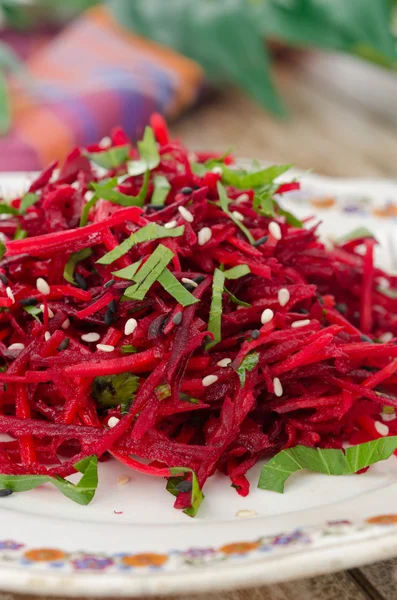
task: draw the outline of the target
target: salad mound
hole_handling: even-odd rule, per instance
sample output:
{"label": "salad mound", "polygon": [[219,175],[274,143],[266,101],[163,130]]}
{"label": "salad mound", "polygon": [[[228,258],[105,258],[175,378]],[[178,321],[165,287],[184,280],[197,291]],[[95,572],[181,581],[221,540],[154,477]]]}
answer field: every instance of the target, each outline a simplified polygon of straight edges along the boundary
{"label": "salad mound", "polygon": [[[216,470],[226,474],[239,495],[249,494],[248,470],[261,459],[272,458],[263,468],[259,487],[282,492],[287,475],[301,468],[333,474],[356,472],[390,456],[397,447],[396,391],[397,375],[397,278],[374,266],[375,238],[360,228],[328,249],[319,241],[316,218],[301,222],[283,208],[283,194],[299,189],[299,182],[277,182],[290,166],[238,168],[232,156],[188,151],[179,141],[171,139],[163,118],[155,114],[136,147],[120,128],[96,145],[73,151],[59,170],[54,162],[35,179],[23,196],[1,203],[0,322],[0,433],[9,435],[0,442],[0,489],[23,492],[48,481],[73,500],[85,505],[92,500],[98,480],[97,462],[110,456],[135,470],[167,479],[167,490],[176,496],[175,507],[194,517],[203,498],[202,487]],[[83,476],[76,486],[64,478],[78,471]]]}

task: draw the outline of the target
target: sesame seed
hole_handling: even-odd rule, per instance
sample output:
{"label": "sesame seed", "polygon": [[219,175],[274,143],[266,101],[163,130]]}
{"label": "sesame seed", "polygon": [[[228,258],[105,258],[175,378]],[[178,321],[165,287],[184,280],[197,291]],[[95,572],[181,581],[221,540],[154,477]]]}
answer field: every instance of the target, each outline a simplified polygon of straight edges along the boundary
{"label": "sesame seed", "polygon": [[110,326],[112,323],[114,319],[115,314],[114,313],[110,308],[107,308],[107,309],[104,316],[104,321],[105,325]]}
{"label": "sesame seed", "polygon": [[266,235],[267,236],[263,236],[254,242],[253,246],[256,247],[257,247],[267,242],[268,240],[268,236]]}
{"label": "sesame seed", "polygon": [[81,339],[86,342],[90,342],[89,343],[98,341],[100,339],[100,335],[98,333],[94,332],[91,332],[81,335]]}
{"label": "sesame seed", "polygon": [[62,323],[61,328],[65,330],[69,328],[71,324],[69,319],[68,318]]}
{"label": "sesame seed", "polygon": [[8,348],[8,350],[13,351],[18,351],[18,352],[22,351],[25,347],[25,345],[21,343],[12,343]]}
{"label": "sesame seed", "polygon": [[108,352],[113,352],[115,349],[116,348],[112,345],[102,344],[97,344],[96,347],[99,351]]}
{"label": "sesame seed", "polygon": [[108,423],[107,423],[109,428],[113,428],[119,423],[120,419],[116,417],[113,416],[109,418]]}
{"label": "sesame seed", "polygon": [[37,279],[36,283],[36,287],[38,291],[44,295],[46,295],[50,294],[50,288],[48,283],[47,282],[47,281],[40,277],[40,278]]}
{"label": "sesame seed", "polygon": [[186,195],[190,195],[193,191],[194,190],[190,187],[186,186],[180,190],[182,194]]}
{"label": "sesame seed", "polygon": [[269,322],[273,319],[274,315],[274,311],[268,308],[263,311],[261,315],[261,322],[263,325]]}
{"label": "sesame seed", "polygon": [[52,337],[51,336],[50,332],[46,331],[44,334],[44,337],[46,341],[50,341],[48,340]]}
{"label": "sesame seed", "polygon": [[99,142],[98,146],[102,149],[108,148],[111,144],[112,142],[110,137],[108,136],[104,136]]}
{"label": "sesame seed", "polygon": [[92,200],[92,199],[95,195],[95,192],[91,191],[93,190],[88,190],[84,195],[84,199],[88,202]]}
{"label": "sesame seed", "polygon": [[215,166],[211,169],[212,173],[214,173],[220,175],[224,174],[223,173],[223,171],[221,167],[219,166]]}
{"label": "sesame seed", "polygon": [[274,392],[277,397],[281,397],[283,394],[283,388],[280,379],[277,377],[276,376],[273,380],[273,382]]}
{"label": "sesame seed", "polygon": [[292,322],[291,325],[292,328],[297,328],[306,326],[310,324],[310,320],[308,319],[304,319],[306,320],[296,321]]}
{"label": "sesame seed", "polygon": [[[54,314],[50,307],[47,307],[48,311],[48,316],[50,319],[54,318]],[[45,306],[44,304],[40,304],[39,308],[44,314],[45,310]]]}
{"label": "sesame seed", "polygon": [[182,321],[182,316],[183,318],[182,311],[181,313],[180,311],[176,313],[172,319],[172,321],[175,325],[179,325]]}
{"label": "sesame seed", "polygon": [[185,481],[181,481],[175,486],[177,491],[185,493],[191,492],[192,490],[192,481],[188,481],[184,480]]}
{"label": "sesame seed", "polygon": [[223,368],[227,367],[231,364],[232,360],[231,358],[226,358],[222,359],[216,363],[217,365],[218,366]]}
{"label": "sesame seed", "polygon": [[205,387],[207,387],[217,382],[218,381],[218,377],[215,375],[208,375],[202,379],[202,385]]}
{"label": "sesame seed", "polygon": [[237,510],[236,516],[239,518],[249,518],[253,517],[257,515],[257,512],[254,510],[243,509],[238,511]]}
{"label": "sesame seed", "polygon": [[238,196],[235,201],[237,203],[242,203],[248,201],[249,201],[250,198],[248,194],[247,193],[243,193]]}
{"label": "sesame seed", "polygon": [[279,224],[274,221],[270,222],[270,223],[268,228],[270,233],[273,237],[274,239],[278,241],[281,240],[282,236],[281,230]]}
{"label": "sesame seed", "polygon": [[0,280],[4,285],[8,285],[8,280],[7,276],[3,273],[0,273]]}
{"label": "sesame seed", "polygon": [[79,288],[83,290],[87,290],[88,288],[88,284],[86,280],[81,274],[75,272],[74,277],[75,282]]}
{"label": "sesame seed", "polygon": [[19,300],[20,305],[23,306],[33,306],[37,304],[37,299],[33,297],[29,297],[27,298],[26,298]]}
{"label": "sesame seed", "polygon": [[288,289],[284,288],[283,288],[279,290],[278,295],[278,300],[281,307],[283,307],[289,302],[290,298],[290,293]]}
{"label": "sesame seed", "polygon": [[386,332],[379,336],[379,341],[383,343],[387,343],[391,341],[394,337],[393,333],[391,332]]}
{"label": "sesame seed", "polygon": [[15,303],[15,298],[13,293],[10,287],[6,287],[6,293],[9,299],[11,299],[12,303]]}
{"label": "sesame seed", "polygon": [[242,215],[239,211],[235,210],[231,213],[234,218],[235,219],[242,222],[243,220],[244,222],[244,215]]}
{"label": "sesame seed", "polygon": [[257,329],[255,329],[251,331],[250,335],[253,340],[254,340],[258,339],[260,335],[260,331]]}
{"label": "sesame seed", "polygon": [[190,285],[194,288],[198,287],[198,283],[195,281],[189,278],[184,277],[184,278],[181,279],[182,283],[184,283]]}
{"label": "sesame seed", "polygon": [[200,284],[203,280],[204,282],[205,277],[204,275],[200,275],[196,277],[194,277],[194,282],[198,284]]}
{"label": "sesame seed", "polygon": [[138,324],[136,320],[137,319],[131,318],[126,321],[124,329],[124,334],[127,336],[131,335],[135,330],[138,325]]}
{"label": "sesame seed", "polygon": [[62,341],[59,345],[57,349],[58,351],[62,351],[67,349],[70,343],[70,338],[67,337],[62,340]]}
{"label": "sesame seed", "polygon": [[210,228],[208,227],[203,227],[198,233],[198,244],[201,246],[205,245],[208,241],[209,242],[212,237],[212,232]]}
{"label": "sesame seed", "polygon": [[177,225],[177,221],[176,220],[172,220],[168,222],[163,226],[167,229],[170,229],[175,227]]}
{"label": "sesame seed", "polygon": [[389,434],[389,427],[385,424],[378,421],[375,421],[374,424],[375,428],[380,435],[385,437],[386,436]]}
{"label": "sesame seed", "polygon": [[113,279],[111,279],[105,283],[103,287],[106,288],[108,288],[114,285],[115,284],[115,280]]}
{"label": "sesame seed", "polygon": [[179,206],[178,209],[179,212],[183,219],[188,222],[191,223],[194,221],[194,217],[190,211],[183,206]]}
{"label": "sesame seed", "polygon": [[9,496],[14,493],[11,489],[3,488],[4,489],[0,489],[0,497],[5,497]]}
{"label": "sesame seed", "polygon": [[117,483],[122,486],[127,484],[130,480],[130,477],[129,477],[125,475],[122,475],[117,478]]}

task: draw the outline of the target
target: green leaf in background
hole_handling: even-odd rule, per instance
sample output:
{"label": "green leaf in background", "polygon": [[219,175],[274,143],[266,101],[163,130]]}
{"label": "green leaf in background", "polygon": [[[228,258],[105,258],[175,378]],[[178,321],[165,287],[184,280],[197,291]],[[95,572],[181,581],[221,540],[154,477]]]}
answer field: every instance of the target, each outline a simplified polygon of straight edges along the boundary
{"label": "green leaf in background", "polygon": [[197,478],[195,473],[192,469],[183,467],[171,467],[170,472],[174,477],[169,478],[167,484],[166,488],[172,495],[177,496],[181,492],[178,489],[178,485],[183,481],[179,475],[191,474],[192,479],[191,484],[191,506],[183,511],[186,515],[193,517],[196,515],[203,500],[204,500],[204,496],[199,486]]}
{"label": "green leaf in background", "polygon": [[64,268],[63,276],[65,280],[74,285],[75,285],[74,274],[75,268],[78,263],[91,256],[92,252],[91,248],[86,248],[76,252],[72,253],[69,258]]}
{"label": "green leaf in background", "polygon": [[86,153],[86,155],[90,160],[103,168],[108,169],[114,169],[126,163],[128,159],[130,150],[131,148],[129,144],[121,146],[116,146],[106,150],[100,152]]}
{"label": "green leaf in background", "polygon": [[286,480],[295,472],[304,469],[329,475],[345,475],[355,473],[371,465],[389,458],[397,448],[397,436],[393,436],[375,440],[345,449],[347,450],[311,448],[299,445],[280,452],[262,467],[258,488],[283,493]]}
{"label": "green leaf in background", "polygon": [[128,167],[128,172],[130,176],[134,176],[142,174],[155,168],[160,164],[160,156],[157,147],[157,145],[153,131],[151,127],[147,126],[145,129],[143,140],[139,141],[137,144],[140,156],[140,160],[134,161],[130,161]]}
{"label": "green leaf in background", "polygon": [[358,227],[350,232],[336,239],[337,244],[343,244],[354,240],[370,238],[376,239],[373,233],[365,227]]}
{"label": "green leaf in background", "polygon": [[0,136],[4,136],[8,134],[11,126],[11,117],[10,102],[6,77],[2,71],[0,65]]}
{"label": "green leaf in background", "polygon": [[242,388],[245,384],[246,380],[246,373],[247,371],[251,372],[257,365],[259,360],[259,355],[256,351],[246,355],[240,365],[236,370],[240,380],[241,386]]}
{"label": "green leaf in background", "polygon": [[20,214],[24,214],[28,208],[32,206],[38,201],[40,197],[39,195],[35,193],[27,192],[22,198],[20,204],[19,212]]}
{"label": "green leaf in background", "polygon": [[138,389],[139,385],[139,377],[127,372],[115,375],[105,376],[98,376],[93,380],[92,387],[92,396],[103,408],[113,408],[118,406],[123,402],[131,400]]}
{"label": "green leaf in background", "polygon": [[222,297],[224,289],[225,277],[224,273],[218,269],[215,269],[213,278],[212,293],[208,326],[208,331],[213,334],[214,339],[206,345],[206,350],[217,344],[221,339],[221,333],[222,303]]}
{"label": "green leaf in background", "polygon": [[151,200],[151,204],[155,206],[163,206],[170,190],[171,186],[166,177],[158,175],[153,178],[154,189]]}
{"label": "green leaf in background", "polygon": [[162,286],[181,306],[186,307],[199,302],[199,299],[195,298],[178,280],[168,269],[164,269],[158,278],[158,281]]}
{"label": "green leaf in background", "polygon": [[74,484],[60,477],[53,477],[45,475],[25,475],[21,476],[5,475],[0,475],[0,488],[12,490],[14,492],[21,492],[34,489],[45,483],[52,483],[65,496],[77,503],[83,505],[89,504],[94,497],[98,482],[97,466],[98,460],[96,456],[92,456],[84,459],[73,466],[83,475],[78,484]]}

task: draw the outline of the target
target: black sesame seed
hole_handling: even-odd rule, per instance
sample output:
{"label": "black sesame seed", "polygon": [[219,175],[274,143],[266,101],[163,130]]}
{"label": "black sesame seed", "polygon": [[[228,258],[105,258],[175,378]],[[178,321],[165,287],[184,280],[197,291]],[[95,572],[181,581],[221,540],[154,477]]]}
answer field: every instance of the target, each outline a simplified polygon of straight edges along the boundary
{"label": "black sesame seed", "polygon": [[113,311],[108,308],[105,313],[104,317],[104,321],[105,325],[110,326],[113,322],[115,314]]}
{"label": "black sesame seed", "polygon": [[244,343],[246,340],[246,338],[242,336],[241,335],[238,339],[237,337],[237,343],[240,344]]}
{"label": "black sesame seed", "polygon": [[179,325],[182,321],[182,312],[179,312],[175,314],[172,320],[172,321],[175,325]]}
{"label": "black sesame seed", "polygon": [[205,277],[204,275],[200,275],[198,276],[193,278],[193,281],[198,284],[200,284],[203,280],[204,282]]}
{"label": "black sesame seed", "polygon": [[321,295],[317,294],[317,299],[320,305],[324,305],[324,303],[323,299]]}
{"label": "black sesame seed", "polygon": [[162,314],[153,320],[149,326],[147,335],[149,340],[155,339],[161,335],[162,331],[168,320],[169,316],[168,314]]}
{"label": "black sesame seed", "polygon": [[336,310],[342,314],[346,314],[346,313],[348,309],[347,305],[344,303],[337,303],[335,306]]}
{"label": "black sesame seed", "polygon": [[193,187],[193,190],[197,190],[200,189],[200,186],[199,186],[195,184]]}
{"label": "black sesame seed", "polygon": [[182,194],[186,195],[190,195],[193,191],[194,190],[190,187],[186,186],[180,190]]}
{"label": "black sesame seed", "polygon": [[116,280],[112,279],[110,280],[104,284],[103,288],[108,288],[114,285]]}
{"label": "black sesame seed", "polygon": [[297,313],[305,315],[308,315],[309,313],[309,311],[307,309],[301,308],[297,310]]}
{"label": "black sesame seed", "polygon": [[210,335],[206,335],[206,337],[205,335],[202,341],[203,344],[206,344],[212,341],[212,339]]}
{"label": "black sesame seed", "polygon": [[117,304],[115,299],[112,299],[107,306],[108,310],[109,310],[114,313],[118,312],[117,311]]}
{"label": "black sesame seed", "polygon": [[83,290],[87,290],[88,289],[88,285],[84,277],[78,273],[75,273],[74,278],[76,283],[79,288]]}
{"label": "black sesame seed", "polygon": [[57,349],[59,351],[66,350],[68,347],[70,342],[70,338],[66,337],[59,345]]}
{"label": "black sesame seed", "polygon": [[183,287],[188,291],[190,291],[190,292],[194,290],[196,286],[192,285],[191,283],[183,282],[182,283]]}
{"label": "black sesame seed", "polygon": [[373,341],[369,336],[365,335],[361,335],[360,337],[361,341],[366,342],[373,343]]}
{"label": "black sesame seed", "polygon": [[33,297],[30,297],[22,299],[18,302],[23,306],[33,306],[37,304],[38,302],[39,301],[35,298]]}
{"label": "black sesame seed", "polygon": [[260,331],[257,329],[255,329],[251,331],[251,335],[250,333],[252,339],[254,340],[258,339],[260,335]]}
{"label": "black sesame seed", "polygon": [[9,489],[0,489],[0,497],[6,497],[11,495],[12,493],[13,495],[13,491]]}
{"label": "black sesame seed", "polygon": [[256,247],[257,247],[267,242],[268,241],[268,237],[269,236],[265,235],[254,242],[253,246]]}
{"label": "black sesame seed", "polygon": [[4,285],[8,285],[9,281],[6,275],[2,273],[0,273],[0,279]]}
{"label": "black sesame seed", "polygon": [[178,492],[191,492],[192,490],[192,482],[190,481],[182,481],[176,485],[175,488]]}
{"label": "black sesame seed", "polygon": [[149,204],[145,206],[147,207],[145,208],[150,209],[157,211],[161,211],[160,210],[164,209],[164,207],[163,205]]}

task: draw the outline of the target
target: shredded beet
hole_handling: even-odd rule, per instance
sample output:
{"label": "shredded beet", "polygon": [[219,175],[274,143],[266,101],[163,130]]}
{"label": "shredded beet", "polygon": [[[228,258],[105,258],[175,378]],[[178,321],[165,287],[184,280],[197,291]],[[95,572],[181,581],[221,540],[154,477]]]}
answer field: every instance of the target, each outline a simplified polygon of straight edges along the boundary
{"label": "shredded beet", "polygon": [[[20,197],[11,202],[16,211],[0,221],[5,250],[0,266],[0,432],[12,438],[0,443],[0,473],[15,475],[40,474],[67,476],[75,471],[74,464],[85,457],[106,455],[148,475],[171,477],[172,467],[186,468],[185,487],[176,488],[176,508],[189,507],[191,472],[195,474],[201,488],[216,470],[226,473],[239,493],[246,496],[250,488],[245,474],[257,461],[297,444],[330,448],[378,438],[383,407],[387,406],[389,435],[397,434],[395,387],[397,383],[397,279],[374,266],[375,239],[364,237],[327,249],[318,238],[315,226],[301,227],[275,204],[273,216],[258,209],[255,189],[225,185],[229,205],[218,201],[223,165],[232,165],[234,159],[213,154],[191,154],[178,142],[172,140],[163,119],[155,114],[151,120],[159,160],[146,181],[143,173],[128,174],[126,161],[97,171],[81,149],[72,151],[58,177],[53,163],[29,187],[38,197],[23,213]],[[97,153],[122,152],[130,140],[119,129],[112,136],[113,148],[90,147]],[[299,188],[299,183],[275,184],[272,193],[280,195]],[[131,145],[125,160],[137,159],[139,152]],[[222,283],[219,290],[213,286],[214,278]]]}

